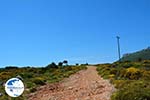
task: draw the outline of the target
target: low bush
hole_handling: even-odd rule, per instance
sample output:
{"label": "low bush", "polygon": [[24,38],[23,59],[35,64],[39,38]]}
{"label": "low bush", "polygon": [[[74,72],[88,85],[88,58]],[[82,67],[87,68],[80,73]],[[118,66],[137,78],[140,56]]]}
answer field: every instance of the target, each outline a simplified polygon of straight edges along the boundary
{"label": "low bush", "polygon": [[33,82],[27,82],[26,84],[26,88],[31,88],[35,86]]}
{"label": "low bush", "polygon": [[33,83],[35,83],[37,85],[45,85],[44,79],[39,77],[38,77],[34,79],[33,78]]}
{"label": "low bush", "polygon": [[142,79],[146,80],[150,80],[150,71],[142,71],[143,75],[142,73]]}
{"label": "low bush", "polygon": [[118,70],[116,68],[112,68],[111,70],[110,68],[110,74],[112,74],[116,75]]}
{"label": "low bush", "polygon": [[132,82],[132,80],[114,80],[112,83],[114,84],[115,88],[120,89],[126,85]]}
{"label": "low bush", "polygon": [[38,90],[34,87],[30,89],[31,94],[32,93],[37,91]]}
{"label": "low bush", "polygon": [[10,72],[1,72],[0,75],[0,80],[5,81],[3,80],[7,80],[12,76]]}
{"label": "low bush", "polygon": [[126,69],[126,73],[125,73],[124,77],[132,80],[136,80],[140,78],[142,75],[139,69],[137,68],[131,67]]}
{"label": "low bush", "polygon": [[33,77],[33,74],[31,73],[21,73],[21,76],[25,79],[29,78],[29,79]]}
{"label": "low bush", "polygon": [[111,100],[150,100],[150,84],[149,82],[141,81],[136,81],[132,82],[128,83],[130,84],[125,83],[127,84],[123,85],[121,89],[120,89],[111,96]]}

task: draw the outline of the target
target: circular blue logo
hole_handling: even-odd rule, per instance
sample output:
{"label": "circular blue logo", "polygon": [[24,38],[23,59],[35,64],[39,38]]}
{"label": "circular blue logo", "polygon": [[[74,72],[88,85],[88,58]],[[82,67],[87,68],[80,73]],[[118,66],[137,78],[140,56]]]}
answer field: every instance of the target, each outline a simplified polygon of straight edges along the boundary
{"label": "circular blue logo", "polygon": [[23,93],[24,89],[24,85],[22,81],[20,79],[16,78],[12,78],[8,80],[5,85],[5,90],[8,95],[12,97],[18,97]]}

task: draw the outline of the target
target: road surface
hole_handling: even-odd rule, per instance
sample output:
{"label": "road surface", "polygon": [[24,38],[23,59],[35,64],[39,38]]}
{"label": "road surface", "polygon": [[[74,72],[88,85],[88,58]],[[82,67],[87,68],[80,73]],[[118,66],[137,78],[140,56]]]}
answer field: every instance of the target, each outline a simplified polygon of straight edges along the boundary
{"label": "road surface", "polygon": [[115,90],[113,85],[110,84],[108,80],[105,80],[98,75],[96,69],[96,67],[92,66],[88,66],[87,70],[83,70],[76,73],[77,74],[72,75],[68,78],[63,80],[64,81],[58,82],[60,83],[50,84],[46,85],[39,88],[38,91],[33,94],[29,96],[29,100],[110,100],[110,97],[111,95],[114,91]]}

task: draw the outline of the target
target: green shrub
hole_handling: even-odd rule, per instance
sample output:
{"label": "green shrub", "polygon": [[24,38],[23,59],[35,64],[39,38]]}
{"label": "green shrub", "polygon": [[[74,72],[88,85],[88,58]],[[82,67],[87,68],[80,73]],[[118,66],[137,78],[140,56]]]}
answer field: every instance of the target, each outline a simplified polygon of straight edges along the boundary
{"label": "green shrub", "polygon": [[33,82],[37,85],[45,85],[44,79],[39,77],[38,77],[34,79],[33,78]]}
{"label": "green shrub", "polygon": [[120,76],[123,80],[125,78],[126,72],[126,68],[123,68],[119,70],[119,78]]}
{"label": "green shrub", "polygon": [[142,63],[146,64],[150,64],[150,60],[143,60]]}
{"label": "green shrub", "polygon": [[65,66],[66,71],[68,71],[72,70],[72,67],[71,66],[67,66],[66,68]]}
{"label": "green shrub", "polygon": [[110,74],[112,74],[116,75],[118,70],[116,68],[112,68],[111,70],[110,68]]}
{"label": "green shrub", "polygon": [[109,77],[109,79],[114,79],[115,77],[115,75],[114,74],[110,74]]}
{"label": "green shrub", "polygon": [[126,69],[126,73],[125,73],[124,77],[132,80],[136,80],[140,78],[142,76],[140,70],[137,68],[131,67]]}
{"label": "green shrub", "polygon": [[32,93],[37,91],[38,90],[34,87],[30,89],[31,94]]}
{"label": "green shrub", "polygon": [[146,63],[142,64],[143,68],[146,70],[150,70],[150,63]]}
{"label": "green shrub", "polygon": [[[98,74],[100,74],[103,78],[108,79],[106,78],[110,78],[110,74],[114,74],[116,73],[115,70],[116,72],[115,68],[114,71],[112,68],[112,71],[110,65],[106,64],[107,65],[104,64],[97,67]],[[110,73],[110,72],[111,72],[112,73]]]}
{"label": "green shrub", "polygon": [[7,80],[12,76],[12,73],[8,72],[1,72],[0,75],[0,80],[4,80],[2,81]]}
{"label": "green shrub", "polygon": [[113,83],[115,87],[116,88],[118,89],[123,87],[127,82],[124,80],[115,80],[111,83]]}
{"label": "green shrub", "polygon": [[29,79],[33,77],[33,74],[31,73],[21,73],[21,76],[25,79],[29,78]]}
{"label": "green shrub", "polygon": [[128,68],[132,66],[133,66],[133,64],[129,62],[126,62],[122,64],[121,67]]}
{"label": "green shrub", "polygon": [[27,88],[31,88],[35,86],[33,82],[27,82],[26,85]]}
{"label": "green shrub", "polygon": [[150,71],[143,71],[142,74],[142,79],[146,80],[150,80]]}
{"label": "green shrub", "polygon": [[141,81],[133,81],[135,82],[131,82],[128,84],[122,85],[124,86],[111,96],[111,100],[150,100],[150,84],[149,82]]}

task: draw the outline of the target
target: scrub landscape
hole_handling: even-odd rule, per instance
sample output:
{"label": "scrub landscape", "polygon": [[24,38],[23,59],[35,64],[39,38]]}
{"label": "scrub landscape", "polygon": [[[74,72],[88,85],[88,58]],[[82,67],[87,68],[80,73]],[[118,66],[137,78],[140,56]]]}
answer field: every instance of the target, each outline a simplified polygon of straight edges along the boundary
{"label": "scrub landscape", "polygon": [[150,0],[0,0],[0,100],[150,100],[150,24]]}
{"label": "scrub landscape", "polygon": [[[68,65],[68,61],[66,60],[57,64],[54,63],[54,62],[44,67],[37,68],[35,67],[24,67],[20,68],[12,66],[8,66],[5,68],[1,68],[0,71],[0,100],[149,100],[150,98],[150,62],[149,58],[144,58],[144,55],[148,56],[147,52],[149,52],[150,48],[148,48],[138,51],[139,52],[130,53],[130,57],[128,57],[135,61],[132,61],[126,57],[127,60],[117,61],[113,63],[109,63],[92,65],[84,64]],[[24,82],[25,88],[25,90],[22,96],[16,98],[12,98],[7,95],[4,90],[4,85],[7,80],[12,77],[16,77],[20,79]]]}

